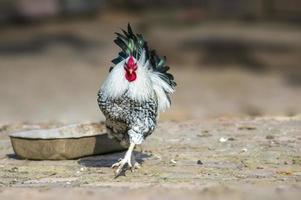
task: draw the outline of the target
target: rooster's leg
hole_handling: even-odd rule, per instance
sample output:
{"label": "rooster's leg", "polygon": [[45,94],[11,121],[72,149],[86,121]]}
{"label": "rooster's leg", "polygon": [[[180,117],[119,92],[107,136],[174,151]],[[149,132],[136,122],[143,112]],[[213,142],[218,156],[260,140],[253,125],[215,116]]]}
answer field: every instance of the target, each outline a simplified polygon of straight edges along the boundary
{"label": "rooster's leg", "polygon": [[117,170],[115,172],[116,176],[119,176],[123,169],[126,164],[132,169],[134,168],[138,168],[139,167],[136,163],[138,162],[134,162],[134,167],[132,164],[132,155],[135,145],[134,143],[131,143],[123,159],[122,159],[118,162],[112,165],[112,169],[113,168],[117,167]]}

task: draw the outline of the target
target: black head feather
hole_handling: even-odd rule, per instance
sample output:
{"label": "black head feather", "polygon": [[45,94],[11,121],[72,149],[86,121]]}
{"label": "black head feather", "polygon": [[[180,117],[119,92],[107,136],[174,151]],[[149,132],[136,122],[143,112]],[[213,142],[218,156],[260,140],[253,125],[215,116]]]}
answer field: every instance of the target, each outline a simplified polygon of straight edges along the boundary
{"label": "black head feather", "polygon": [[165,56],[162,58],[157,54],[155,50],[153,50],[149,49],[147,42],[146,42],[141,34],[134,34],[134,33],[129,23],[126,31],[122,29],[122,33],[114,33],[118,36],[117,37],[114,41],[121,49],[122,50],[115,59],[111,60],[115,65],[125,59],[130,55],[134,56],[138,61],[144,49],[145,51],[146,60],[150,60],[151,66],[151,70],[155,72],[159,73],[160,78],[167,82],[173,89],[176,85],[174,78],[169,72],[168,74],[169,67],[165,65],[166,61],[166,57]]}

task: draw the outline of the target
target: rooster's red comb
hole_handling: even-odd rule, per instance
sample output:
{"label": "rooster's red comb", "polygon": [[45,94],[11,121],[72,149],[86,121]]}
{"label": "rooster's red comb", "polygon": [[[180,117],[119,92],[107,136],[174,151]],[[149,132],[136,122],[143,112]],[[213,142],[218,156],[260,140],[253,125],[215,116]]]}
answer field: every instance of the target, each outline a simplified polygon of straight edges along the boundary
{"label": "rooster's red comb", "polygon": [[127,62],[127,66],[130,68],[135,66],[136,64],[133,56],[131,54]]}

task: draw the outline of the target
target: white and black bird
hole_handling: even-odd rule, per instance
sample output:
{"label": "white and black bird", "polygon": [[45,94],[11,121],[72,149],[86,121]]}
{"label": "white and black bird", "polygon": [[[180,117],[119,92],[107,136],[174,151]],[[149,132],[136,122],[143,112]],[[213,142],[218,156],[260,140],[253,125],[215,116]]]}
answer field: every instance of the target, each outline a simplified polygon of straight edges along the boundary
{"label": "white and black bird", "polygon": [[106,119],[106,124],[107,130],[110,136],[118,140],[122,144],[129,148],[128,149],[123,159],[112,165],[112,167],[117,167],[116,176],[118,176],[126,165],[132,169],[140,167],[136,161],[133,154],[134,146],[142,143],[154,130],[157,124],[158,114],[170,107],[170,94],[174,92],[176,84],[172,75],[168,73],[169,67],[165,65],[166,57],[161,58],[154,50],[149,49],[147,43],[140,34],[134,34],[128,23],[128,31],[122,30],[123,33],[116,33],[117,37],[114,41],[122,50],[115,59],[112,60],[114,66],[110,68],[110,71],[103,83],[98,93],[98,104]]}

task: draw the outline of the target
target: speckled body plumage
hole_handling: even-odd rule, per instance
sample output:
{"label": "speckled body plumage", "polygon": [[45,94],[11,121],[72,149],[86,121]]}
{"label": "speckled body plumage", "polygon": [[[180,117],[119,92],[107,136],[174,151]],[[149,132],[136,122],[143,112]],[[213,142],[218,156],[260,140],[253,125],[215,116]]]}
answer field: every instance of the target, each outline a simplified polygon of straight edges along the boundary
{"label": "speckled body plumage", "polygon": [[152,133],[156,126],[157,110],[158,106],[156,96],[154,95],[146,101],[141,102],[136,100],[131,99],[126,92],[118,98],[113,99],[107,96],[101,91],[98,94],[98,103],[100,108],[104,114],[106,118],[106,123],[107,129],[110,135],[115,138],[121,142],[121,144],[127,145],[131,142],[137,144],[141,144],[147,136]]}

